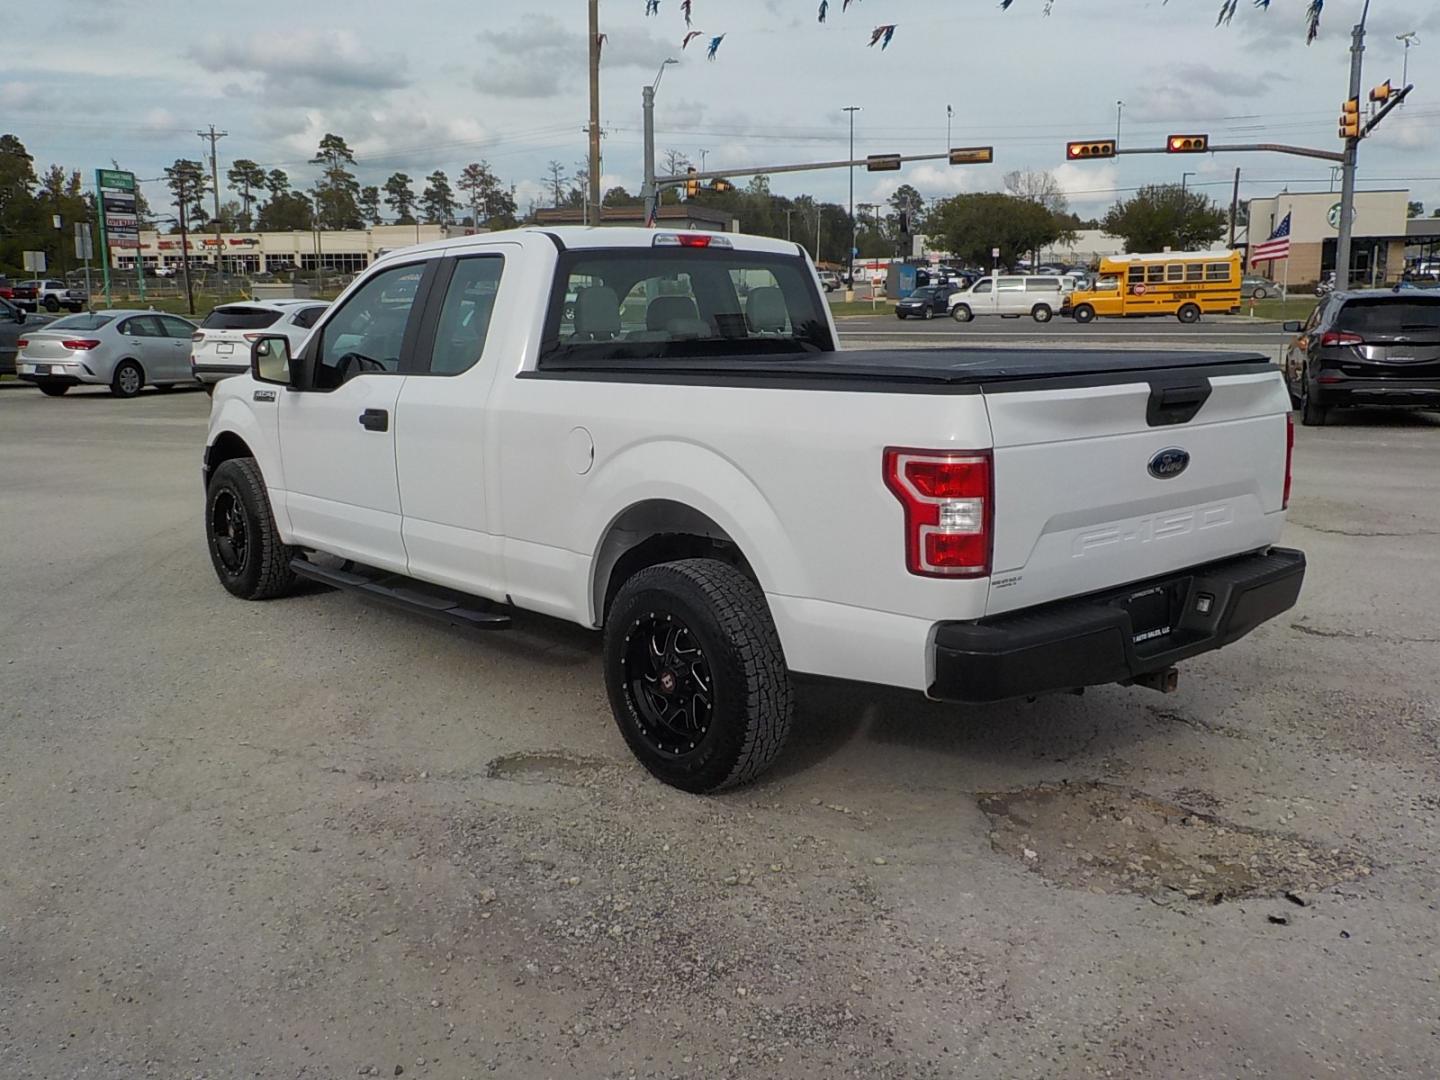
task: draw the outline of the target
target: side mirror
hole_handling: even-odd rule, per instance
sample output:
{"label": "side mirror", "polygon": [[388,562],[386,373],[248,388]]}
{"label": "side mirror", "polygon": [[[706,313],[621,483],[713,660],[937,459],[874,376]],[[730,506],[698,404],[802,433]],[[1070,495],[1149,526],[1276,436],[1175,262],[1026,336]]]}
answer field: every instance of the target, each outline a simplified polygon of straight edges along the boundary
{"label": "side mirror", "polygon": [[27,319],[27,314],[25,310],[17,307],[13,309],[14,311],[14,318],[17,324],[24,324]]}
{"label": "side mirror", "polygon": [[1299,321],[1286,321],[1283,325],[1283,330],[1288,333],[1299,333],[1302,329],[1302,323]]}
{"label": "side mirror", "polygon": [[289,385],[291,380],[289,342],[284,335],[266,335],[258,338],[252,343],[250,369],[253,378],[261,382],[282,385]]}

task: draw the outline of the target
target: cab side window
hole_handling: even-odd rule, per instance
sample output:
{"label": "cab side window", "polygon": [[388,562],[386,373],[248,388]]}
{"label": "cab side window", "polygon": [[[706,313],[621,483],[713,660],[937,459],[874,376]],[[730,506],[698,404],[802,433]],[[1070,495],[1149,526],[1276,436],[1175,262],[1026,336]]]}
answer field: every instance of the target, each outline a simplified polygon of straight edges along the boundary
{"label": "cab side window", "polygon": [[382,271],[369,279],[324,326],[315,353],[314,384],[317,389],[333,389],[359,374],[391,374],[400,370],[401,353],[415,300],[426,269],[425,264],[411,264]]}
{"label": "cab side window", "polygon": [[504,263],[503,256],[464,256],[457,260],[440,311],[428,367],[430,374],[451,375],[466,371],[477,363],[483,353]]}
{"label": "cab side window", "polygon": [[312,306],[300,310],[294,317],[292,321],[295,326],[308,329],[313,327],[322,313],[327,309],[323,306]]}
{"label": "cab side window", "polygon": [[972,292],[979,294],[989,294],[992,290],[992,284],[991,279],[986,278],[979,281],[974,285]]}

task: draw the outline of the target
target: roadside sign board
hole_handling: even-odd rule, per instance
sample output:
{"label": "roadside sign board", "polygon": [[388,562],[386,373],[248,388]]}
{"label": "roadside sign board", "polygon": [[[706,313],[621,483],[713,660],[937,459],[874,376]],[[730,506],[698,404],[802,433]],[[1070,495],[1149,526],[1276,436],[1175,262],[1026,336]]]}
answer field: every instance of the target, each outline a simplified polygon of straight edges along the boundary
{"label": "roadside sign board", "polygon": [[23,251],[23,269],[28,272],[37,273],[44,273],[47,269],[46,253],[42,251]]}
{"label": "roadside sign board", "polygon": [[134,174],[126,171],[99,168],[96,172],[96,185],[100,200],[103,238],[107,248],[139,249],[138,219],[136,215],[136,184]]}
{"label": "roadside sign board", "polygon": [[90,225],[86,223],[76,223],[74,227],[74,233],[75,255],[78,260],[87,261],[92,257],[92,234]]}

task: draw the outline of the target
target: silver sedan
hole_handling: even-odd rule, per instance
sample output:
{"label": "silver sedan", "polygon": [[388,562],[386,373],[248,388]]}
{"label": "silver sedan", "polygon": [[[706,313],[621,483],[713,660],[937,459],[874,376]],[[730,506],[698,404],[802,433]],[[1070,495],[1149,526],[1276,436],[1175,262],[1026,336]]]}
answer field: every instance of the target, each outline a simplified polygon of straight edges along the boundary
{"label": "silver sedan", "polygon": [[152,311],[117,309],[76,314],[62,318],[24,334],[17,344],[16,371],[19,379],[33,383],[48,396],[63,396],[73,385],[106,385],[114,396],[132,398],[148,383],[164,391],[178,383],[195,384],[190,367],[191,339],[197,328],[194,324],[178,316]]}

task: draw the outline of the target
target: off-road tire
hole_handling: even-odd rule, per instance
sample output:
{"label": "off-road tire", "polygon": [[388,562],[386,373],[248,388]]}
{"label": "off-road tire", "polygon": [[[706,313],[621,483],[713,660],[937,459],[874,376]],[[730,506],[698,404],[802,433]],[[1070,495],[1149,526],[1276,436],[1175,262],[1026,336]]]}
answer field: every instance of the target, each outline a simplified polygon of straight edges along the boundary
{"label": "off-road tire", "polygon": [[[289,566],[295,550],[283,543],[277,531],[263,476],[254,458],[234,458],[222,463],[211,476],[206,493],[205,526],[207,545],[217,576],[227,591],[244,600],[262,600],[281,597],[293,590],[296,579]],[[246,556],[237,568],[229,566],[222,555],[221,542],[215,527],[216,504],[228,497],[242,512],[247,533]]]}
{"label": "off-road tire", "polygon": [[[708,793],[750,782],[763,773],[779,756],[793,720],[792,684],[775,627],[759,585],[729,564],[709,559],[688,559],[647,567],[625,582],[616,595],[606,621],[603,650],[606,682],[613,713],[623,738],[641,763],[657,778],[688,793]],[[627,674],[632,636],[669,616],[683,624],[699,647],[710,676],[711,698],[707,728],[690,749],[658,750],[631,686],[634,672]]]}

